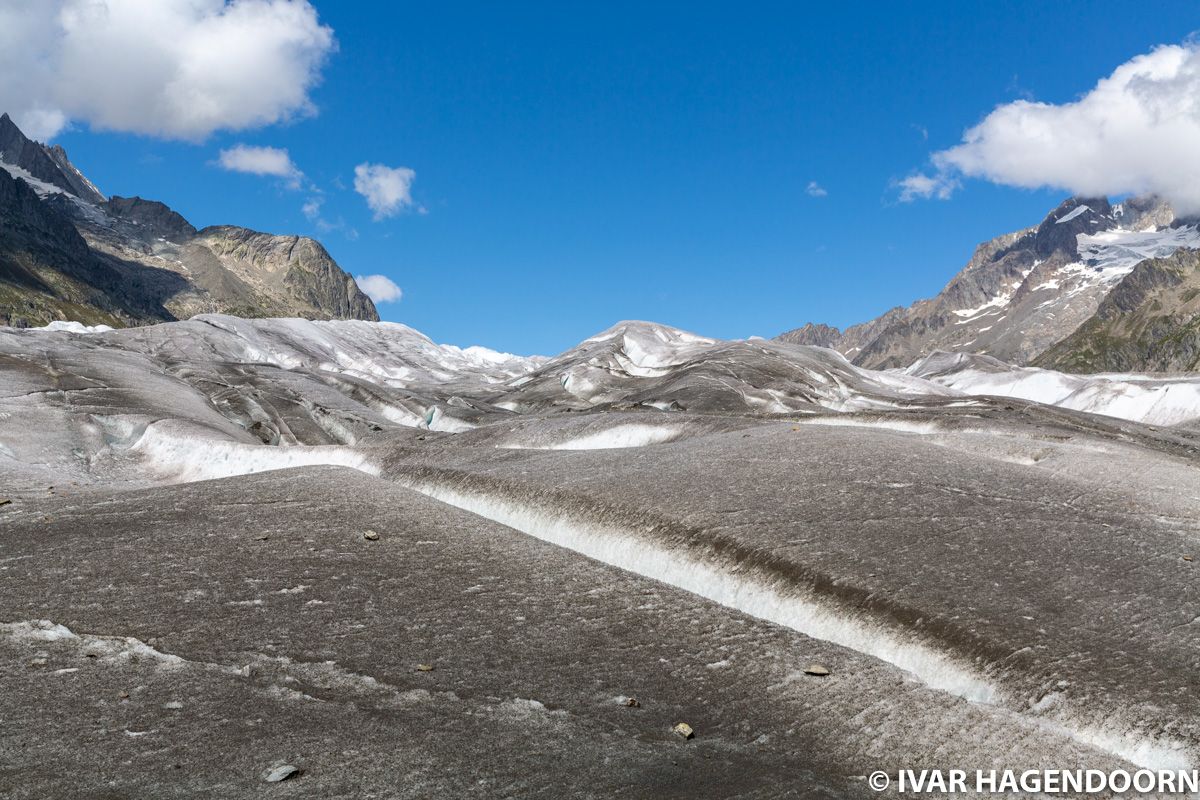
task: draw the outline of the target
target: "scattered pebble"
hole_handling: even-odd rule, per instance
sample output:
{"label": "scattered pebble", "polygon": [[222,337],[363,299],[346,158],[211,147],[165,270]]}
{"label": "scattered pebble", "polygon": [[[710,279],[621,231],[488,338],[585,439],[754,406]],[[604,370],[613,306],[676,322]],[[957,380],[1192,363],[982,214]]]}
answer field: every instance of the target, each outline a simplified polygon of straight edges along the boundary
{"label": "scattered pebble", "polygon": [[10,499],[4,498],[0,498],[0,507],[8,505],[14,502]]}
{"label": "scattered pebble", "polygon": [[1185,562],[1190,562],[1194,561],[1194,557],[1190,555],[1185,555],[1181,557]]}
{"label": "scattered pebble", "polygon": [[641,708],[641,703],[637,698],[633,697],[628,697],[624,703],[625,706],[631,708]]}
{"label": "scattered pebble", "polygon": [[269,536],[267,535],[261,535],[256,538],[260,541],[267,541],[269,540]]}
{"label": "scattered pebble", "polygon": [[178,710],[183,708],[183,704],[178,701],[171,701],[164,704],[163,707],[164,709],[173,710]]}
{"label": "scattered pebble", "polygon": [[363,538],[368,541],[375,541],[379,539],[380,535],[376,531],[367,529],[363,534]]}
{"label": "scattered pebble", "polygon": [[808,666],[804,671],[805,675],[818,676],[828,676],[830,672],[829,668],[821,664],[815,663]]}
{"label": "scattered pebble", "polygon": [[425,672],[430,672],[434,670],[434,666],[431,664],[422,663],[416,665],[416,671]]}
{"label": "scattered pebble", "polygon": [[271,770],[264,775],[265,782],[281,782],[299,774],[300,770],[296,767],[292,765],[282,765]]}
{"label": "scattered pebble", "polygon": [[672,731],[686,740],[694,738],[694,729],[687,722],[679,722],[673,727]]}

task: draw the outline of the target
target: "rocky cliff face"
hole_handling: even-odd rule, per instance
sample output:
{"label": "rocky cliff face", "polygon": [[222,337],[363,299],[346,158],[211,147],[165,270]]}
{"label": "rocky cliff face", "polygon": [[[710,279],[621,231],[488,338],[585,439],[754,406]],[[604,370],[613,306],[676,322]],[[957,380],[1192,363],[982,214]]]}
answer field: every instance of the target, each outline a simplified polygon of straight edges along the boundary
{"label": "rocky cliff face", "polygon": [[201,231],[163,203],[139,198],[105,197],[70,161],[63,149],[29,141],[6,115],[0,117],[0,325],[43,325],[60,318],[119,326],[187,318],[200,313],[224,313],[250,317],[281,316],[314,319],[379,319],[373,303],[318,242],[304,237],[271,235],[231,226],[211,227]]}
{"label": "rocky cliff face", "polygon": [[1029,364],[1089,321],[1107,298],[1142,262],[1200,246],[1200,235],[1195,226],[1176,221],[1169,205],[1155,198],[1135,198],[1113,207],[1106,198],[1070,198],[1053,211],[1036,227],[1001,236],[979,246],[971,260],[936,297],[892,310],[878,318],[833,335],[829,326],[808,326],[781,335],[786,342],[820,338],[859,365],[874,368],[905,367],[934,350],[986,354],[1014,364]]}
{"label": "rocky cliff face", "polygon": [[5,170],[0,170],[0,325],[26,325],[75,312],[79,321],[95,324],[116,322],[113,304],[107,300],[102,286],[115,284],[116,275],[102,268],[70,221],[46,205],[25,181],[12,178]]}
{"label": "rocky cliff face", "polygon": [[[311,319],[356,319],[379,320],[374,304],[358,287],[351,276],[341,270],[322,245],[313,239],[296,236],[275,236],[233,226],[213,226],[200,231],[193,244],[208,248],[225,268],[260,295],[264,313],[242,316],[299,316]],[[275,313],[269,306],[281,306],[300,313]]]}

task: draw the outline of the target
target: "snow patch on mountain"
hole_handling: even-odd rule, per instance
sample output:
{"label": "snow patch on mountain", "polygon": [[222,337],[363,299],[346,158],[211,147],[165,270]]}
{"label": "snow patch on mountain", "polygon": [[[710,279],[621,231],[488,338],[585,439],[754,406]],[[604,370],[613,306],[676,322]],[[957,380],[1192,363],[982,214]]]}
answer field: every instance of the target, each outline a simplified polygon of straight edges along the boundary
{"label": "snow patch on mountain", "polygon": [[1081,233],[1078,238],[1079,252],[1083,264],[1102,273],[1126,275],[1141,261],[1150,258],[1162,258],[1170,255],[1180,248],[1200,249],[1200,230],[1193,226],[1156,230],[1134,231],[1118,228],[1089,235]]}
{"label": "snow patch on mountain", "polygon": [[4,169],[11,177],[23,180],[41,197],[57,194],[68,195],[68,193],[59,187],[35,177],[28,171],[16,165],[0,160],[0,169]]}
{"label": "snow patch on mountain", "polygon": [[1072,211],[1055,221],[1055,224],[1062,224],[1070,221],[1090,210],[1089,205],[1081,204]]}

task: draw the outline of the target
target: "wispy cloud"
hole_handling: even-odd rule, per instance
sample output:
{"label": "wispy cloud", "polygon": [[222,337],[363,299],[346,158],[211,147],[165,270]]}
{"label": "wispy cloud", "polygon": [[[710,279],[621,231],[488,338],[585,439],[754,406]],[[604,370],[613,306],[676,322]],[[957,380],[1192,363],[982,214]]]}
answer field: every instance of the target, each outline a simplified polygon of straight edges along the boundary
{"label": "wispy cloud", "polygon": [[324,201],[323,198],[314,196],[304,203],[301,210],[305,217],[311,221],[315,222],[320,219],[322,205]]}
{"label": "wispy cloud", "polygon": [[335,232],[339,232],[348,239],[353,241],[359,239],[359,234],[357,230],[347,225],[344,219],[340,216],[333,220],[327,219],[323,213],[325,198],[322,194],[318,193],[313,195],[302,205],[301,210],[304,215],[313,225],[319,233],[324,234]]}
{"label": "wispy cloud", "polygon": [[807,184],[805,191],[809,196],[819,198],[827,196],[828,194],[827,190],[820,185],[817,181],[813,180]]}
{"label": "wispy cloud", "polygon": [[945,200],[950,198],[955,190],[960,186],[959,180],[952,175],[941,172],[930,174],[916,172],[896,182],[896,186],[900,189],[899,200],[906,203],[919,199],[935,198]]}

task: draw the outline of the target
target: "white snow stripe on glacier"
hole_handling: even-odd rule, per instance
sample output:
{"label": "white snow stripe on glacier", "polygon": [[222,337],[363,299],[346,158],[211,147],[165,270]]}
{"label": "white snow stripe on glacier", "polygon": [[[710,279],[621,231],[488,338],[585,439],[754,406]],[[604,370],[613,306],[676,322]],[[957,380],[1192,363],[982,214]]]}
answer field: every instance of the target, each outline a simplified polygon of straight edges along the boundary
{"label": "white snow stripe on glacier", "polygon": [[660,426],[635,423],[615,426],[607,430],[584,434],[560,441],[543,444],[514,442],[503,443],[496,446],[500,449],[579,450],[633,448],[672,441],[681,435],[681,431],[669,426]]}
{"label": "white snow stripe on glacier", "polygon": [[447,504],[613,566],[679,588],[744,613],[856,651],[898,667],[930,687],[978,703],[996,707],[1020,719],[1147,769],[1191,769],[1182,745],[1084,726],[1073,726],[1067,721],[1025,716],[1005,706],[1001,690],[968,667],[959,664],[943,652],[919,642],[907,641],[880,625],[853,618],[818,601],[784,593],[779,586],[711,565],[689,554],[659,546],[620,528],[580,521],[565,513],[532,507],[481,492],[465,492],[426,481],[397,479],[400,484]]}
{"label": "white snow stripe on glacier", "polygon": [[880,627],[840,614],[817,601],[785,594],[780,588],[707,563],[686,552],[669,549],[615,527],[581,522],[564,513],[530,507],[482,493],[467,493],[428,482],[399,480],[401,484],[440,501],[613,566],[680,588],[725,606],[821,639],[879,658],[910,673],[928,685],[974,702],[989,703],[995,699],[996,688],[942,653],[919,643],[907,642]]}

